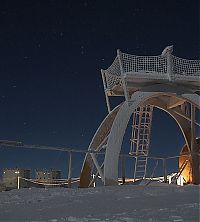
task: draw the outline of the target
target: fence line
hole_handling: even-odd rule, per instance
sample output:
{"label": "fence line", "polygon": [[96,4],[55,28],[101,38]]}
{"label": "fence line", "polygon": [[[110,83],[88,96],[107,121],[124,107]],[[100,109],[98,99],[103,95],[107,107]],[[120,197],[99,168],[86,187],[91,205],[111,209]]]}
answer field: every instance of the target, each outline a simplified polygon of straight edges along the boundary
{"label": "fence line", "polygon": [[[68,187],[71,187],[71,183],[73,183],[72,172],[72,153],[94,154],[101,155],[105,155],[105,150],[104,152],[100,151],[100,152],[93,150],[76,149],[63,147],[46,146],[32,145],[24,144],[20,142],[11,141],[0,141],[0,147],[16,148],[29,149],[37,149],[42,150],[59,151],[66,152],[69,154],[68,167],[68,176],[66,180],[66,185],[68,185]],[[186,156],[189,158],[194,154],[200,156],[200,154],[198,153],[187,153],[189,154],[185,154],[173,156],[164,157],[158,156],[147,156],[147,159],[158,160],[156,161],[161,160],[163,163],[163,174],[164,182],[167,182],[167,160],[179,158],[181,156]],[[141,155],[131,155],[123,153],[120,153],[119,157],[122,158],[135,158],[135,159],[139,156],[143,156]],[[39,183],[34,180],[30,179],[29,182],[37,183]],[[124,181],[124,177],[125,175],[122,176],[122,181]],[[55,184],[45,184],[47,185],[51,185],[53,186]],[[126,167],[124,163],[122,167]],[[65,179],[61,179],[60,182],[64,180]],[[21,178],[27,180],[29,180],[25,178]],[[43,182],[41,185],[45,185]],[[121,170],[124,171],[124,169]]]}

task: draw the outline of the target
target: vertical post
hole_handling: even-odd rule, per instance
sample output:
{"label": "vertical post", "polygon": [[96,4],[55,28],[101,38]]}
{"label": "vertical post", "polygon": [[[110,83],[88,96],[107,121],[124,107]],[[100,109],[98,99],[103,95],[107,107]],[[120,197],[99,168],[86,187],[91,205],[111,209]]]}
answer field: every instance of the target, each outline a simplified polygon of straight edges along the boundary
{"label": "vertical post", "polygon": [[172,77],[171,79],[172,75],[172,66],[171,55],[169,51],[167,54],[167,69],[168,77],[170,82],[172,81]]}
{"label": "vertical post", "polygon": [[71,173],[72,159],[72,153],[70,152],[68,152],[69,157],[68,162],[68,188],[71,188]]}
{"label": "vertical post", "polygon": [[117,55],[119,63],[121,76],[123,86],[125,98],[128,103],[129,100],[128,89],[127,89],[125,80],[124,71],[123,73],[122,59],[120,50],[118,48],[117,53]]}
{"label": "vertical post", "polygon": [[164,179],[164,183],[167,183],[167,168],[166,159],[165,158],[161,159],[163,160],[163,173]]}
{"label": "vertical post", "polygon": [[20,189],[20,178],[18,174],[17,181],[17,189]]}
{"label": "vertical post", "polygon": [[99,165],[94,153],[90,153],[90,154],[95,166],[96,166],[96,168],[101,178],[102,182],[104,182],[104,177],[101,167]]}
{"label": "vertical post", "polygon": [[191,104],[191,153],[195,152],[194,151],[195,137],[195,123],[194,125],[195,121],[195,108],[193,104]]}
{"label": "vertical post", "polygon": [[169,46],[168,46],[163,50],[162,55],[163,57],[164,55],[167,59],[167,72],[169,81],[172,81],[173,69],[172,54],[171,54],[173,51],[173,45]]}
{"label": "vertical post", "polygon": [[[96,179],[95,178],[95,175],[93,173],[92,175],[92,180]],[[96,187],[96,182],[94,180],[93,187]]]}
{"label": "vertical post", "polygon": [[195,184],[199,184],[200,182],[200,171],[199,173],[200,158],[198,154],[198,149],[196,144],[195,127],[195,107],[192,103],[191,105],[191,156],[192,172],[192,183]]}
{"label": "vertical post", "polygon": [[122,184],[125,184],[125,156],[123,155],[121,155],[121,170],[122,180]]}
{"label": "vertical post", "polygon": [[106,100],[106,101],[108,112],[109,114],[111,111],[111,110],[109,98],[107,92],[106,86],[105,75],[102,69],[101,70],[102,77],[104,89]]}

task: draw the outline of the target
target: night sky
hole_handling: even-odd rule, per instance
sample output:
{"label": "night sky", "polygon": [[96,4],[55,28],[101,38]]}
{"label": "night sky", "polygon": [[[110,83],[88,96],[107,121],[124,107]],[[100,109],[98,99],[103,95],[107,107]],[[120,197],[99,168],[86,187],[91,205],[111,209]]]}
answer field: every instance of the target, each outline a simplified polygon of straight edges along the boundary
{"label": "night sky", "polygon": [[[106,69],[114,59],[118,48],[127,53],[141,55],[159,55],[166,45],[174,45],[174,54],[180,57],[191,59],[200,59],[200,12],[198,0],[137,1],[133,0],[125,1],[112,0],[106,1],[94,1],[44,0],[40,1],[26,0],[19,1],[1,0],[0,5],[0,74],[1,78],[0,85],[0,139],[14,140],[21,141],[27,144],[34,144],[69,147],[79,149],[87,149],[89,143],[99,125],[107,114],[103,88],[100,71],[101,68]],[[56,168],[65,171],[67,163],[67,155],[59,152],[24,150],[1,148],[0,153],[0,168],[18,166],[32,169],[39,168]],[[153,123],[151,153],[158,155],[171,155],[178,154],[184,143],[182,136],[175,122],[164,113],[157,110],[154,114]],[[82,163],[79,159],[74,157],[74,172],[78,172]]]}

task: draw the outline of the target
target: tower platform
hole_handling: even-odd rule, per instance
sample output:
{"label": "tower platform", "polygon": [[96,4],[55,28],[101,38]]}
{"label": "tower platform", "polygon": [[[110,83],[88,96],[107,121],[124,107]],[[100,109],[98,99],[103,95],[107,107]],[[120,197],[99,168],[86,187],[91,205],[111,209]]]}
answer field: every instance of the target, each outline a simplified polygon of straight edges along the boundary
{"label": "tower platform", "polygon": [[[196,127],[200,125],[196,119],[196,112],[199,112],[200,106],[200,97],[198,91],[200,91],[200,60],[191,60],[180,58],[172,54],[173,50],[173,46],[167,46],[160,55],[154,56],[141,56],[126,54],[117,49],[117,55],[112,64],[107,70],[101,70],[108,112],[108,114],[103,120],[93,137],[88,149],[98,152],[105,148],[104,160],[98,158],[98,154],[86,154],[80,177],[80,187],[89,187],[99,175],[104,185],[118,185],[118,179],[119,159],[124,139],[125,133],[131,119],[132,123],[132,128],[130,150],[129,154],[135,158],[134,174],[133,178],[135,182],[138,179],[144,179],[146,176],[147,162],[151,133],[152,116],[154,107],[163,111],[170,115],[176,122],[182,133],[189,151],[189,159],[192,169],[192,184],[200,184],[200,160],[198,150],[198,145],[195,140],[196,136]],[[116,107],[111,106],[109,98],[113,96],[124,96],[125,100]],[[95,178],[91,180],[91,171],[96,168]],[[166,168],[166,161],[163,160],[163,168]],[[121,167],[124,168],[124,162]],[[166,174],[164,176],[166,182]]]}
{"label": "tower platform", "polygon": [[171,84],[171,83],[187,87],[194,91],[199,90],[200,84],[200,60],[190,60],[177,57],[172,54],[172,45],[164,49],[161,55],[153,56],[139,56],[127,54],[117,50],[117,55],[114,61],[110,67],[105,70],[101,70],[104,86],[105,91],[108,96],[121,96],[127,93],[130,95],[144,87],[151,85],[160,84]]}

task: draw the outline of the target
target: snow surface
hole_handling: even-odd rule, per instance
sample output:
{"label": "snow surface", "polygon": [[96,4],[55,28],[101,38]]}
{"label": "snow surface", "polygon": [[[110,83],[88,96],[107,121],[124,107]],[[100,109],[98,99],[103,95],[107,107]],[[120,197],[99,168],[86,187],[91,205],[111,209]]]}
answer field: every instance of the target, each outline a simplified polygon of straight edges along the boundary
{"label": "snow surface", "polygon": [[49,221],[53,222],[62,221],[81,221],[79,222],[86,221],[117,221],[138,222],[147,221],[151,222],[158,221],[174,221],[179,222],[183,221],[192,222],[198,222],[200,218],[200,186],[190,185],[182,187],[174,185],[151,184],[147,186],[129,185],[110,187],[103,187],[82,189],[52,188],[47,189],[35,188],[15,190],[3,192],[0,193],[0,221]]}

